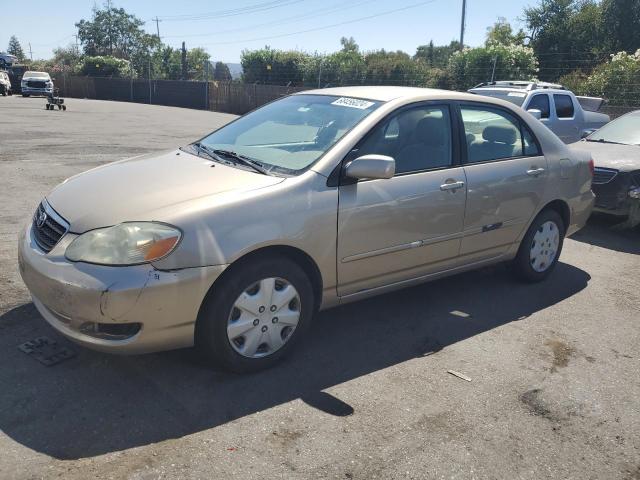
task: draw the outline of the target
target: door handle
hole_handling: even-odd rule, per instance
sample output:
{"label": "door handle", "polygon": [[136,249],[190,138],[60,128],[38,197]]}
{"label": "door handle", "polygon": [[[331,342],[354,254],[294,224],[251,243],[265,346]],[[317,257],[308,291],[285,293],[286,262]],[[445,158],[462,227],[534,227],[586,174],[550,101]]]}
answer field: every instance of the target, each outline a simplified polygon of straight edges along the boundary
{"label": "door handle", "polygon": [[454,191],[458,189],[463,188],[465,184],[463,181],[457,181],[448,183],[450,182],[445,183],[440,186],[440,190],[445,191]]}
{"label": "door handle", "polygon": [[545,170],[544,168],[532,168],[526,171],[527,175],[537,177],[546,171]]}

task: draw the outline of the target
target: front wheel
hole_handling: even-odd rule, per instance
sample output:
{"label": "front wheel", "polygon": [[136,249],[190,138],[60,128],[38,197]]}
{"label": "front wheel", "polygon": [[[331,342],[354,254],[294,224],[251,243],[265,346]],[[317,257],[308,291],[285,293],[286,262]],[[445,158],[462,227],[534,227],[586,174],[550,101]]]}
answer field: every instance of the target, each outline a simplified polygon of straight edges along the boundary
{"label": "front wheel", "polygon": [[519,248],[518,253],[513,263],[515,273],[521,279],[528,282],[540,282],[550,275],[557,263],[562,250],[565,232],[564,222],[558,213],[553,210],[544,210],[535,218],[524,237]]}
{"label": "front wheel", "polygon": [[30,94],[27,94],[23,93],[22,96],[25,97],[25,98],[30,96]]}
{"label": "front wheel", "polygon": [[268,259],[260,259],[237,266],[212,287],[200,310],[196,325],[195,340],[197,349],[207,358],[225,369],[237,372],[252,372],[270,367],[287,355],[300,340],[310,323],[314,310],[314,292],[310,281],[303,269],[287,258],[275,257]]}

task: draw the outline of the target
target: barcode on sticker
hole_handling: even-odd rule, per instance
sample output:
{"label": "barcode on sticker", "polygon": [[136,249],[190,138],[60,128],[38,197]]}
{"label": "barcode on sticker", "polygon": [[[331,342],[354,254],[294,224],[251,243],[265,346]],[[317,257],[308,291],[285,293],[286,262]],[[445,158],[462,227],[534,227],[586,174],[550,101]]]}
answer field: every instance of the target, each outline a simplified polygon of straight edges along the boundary
{"label": "barcode on sticker", "polygon": [[344,97],[342,97],[332,102],[332,105],[344,106],[347,107],[361,109],[365,109],[369,108],[375,104],[372,102],[360,99]]}

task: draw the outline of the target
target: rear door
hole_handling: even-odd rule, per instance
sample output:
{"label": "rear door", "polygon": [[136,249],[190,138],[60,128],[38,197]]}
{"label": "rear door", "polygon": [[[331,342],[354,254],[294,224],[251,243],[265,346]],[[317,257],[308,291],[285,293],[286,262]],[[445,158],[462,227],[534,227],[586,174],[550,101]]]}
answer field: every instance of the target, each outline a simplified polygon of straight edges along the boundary
{"label": "rear door", "polygon": [[568,94],[552,94],[555,117],[553,132],[564,142],[568,144],[580,140],[580,131],[579,122],[576,116],[578,109],[574,103],[574,98]]}
{"label": "rear door", "polygon": [[467,184],[467,197],[461,253],[461,260],[466,263],[498,257],[508,251],[533,216],[543,198],[548,172],[547,162],[536,139],[526,125],[513,113],[500,107],[473,102],[460,104],[460,120],[467,138],[466,151],[464,155],[464,167]]}
{"label": "rear door", "polygon": [[339,284],[338,293],[343,296],[415,278],[450,267],[457,259],[460,247],[466,198],[466,182],[463,169],[460,164],[457,125],[453,120],[451,106],[445,103],[429,103],[405,108],[392,115],[375,127],[346,160],[369,154],[391,155],[396,161],[396,175],[391,179],[348,181],[339,186],[338,247],[337,271]]}

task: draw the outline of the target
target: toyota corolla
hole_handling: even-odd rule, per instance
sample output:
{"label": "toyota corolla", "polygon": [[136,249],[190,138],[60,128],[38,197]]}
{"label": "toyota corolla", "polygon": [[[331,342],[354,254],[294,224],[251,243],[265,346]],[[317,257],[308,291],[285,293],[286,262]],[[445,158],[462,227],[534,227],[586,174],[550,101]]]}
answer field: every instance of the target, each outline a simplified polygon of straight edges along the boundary
{"label": "toyota corolla", "polygon": [[310,91],[283,98],[247,114],[198,141],[174,151],[143,156],[105,165],[66,180],[43,199],[19,240],[19,269],[43,318],[69,339],[91,348],[110,352],[139,353],[195,346],[218,364],[235,371],[253,371],[272,365],[293,348],[306,333],[315,311],[486,265],[510,261],[518,277],[530,282],[545,280],[559,260],[564,237],[583,227],[595,201],[591,188],[593,164],[588,153],[572,151],[536,119],[508,102],[461,93],[402,87],[352,87]]}

